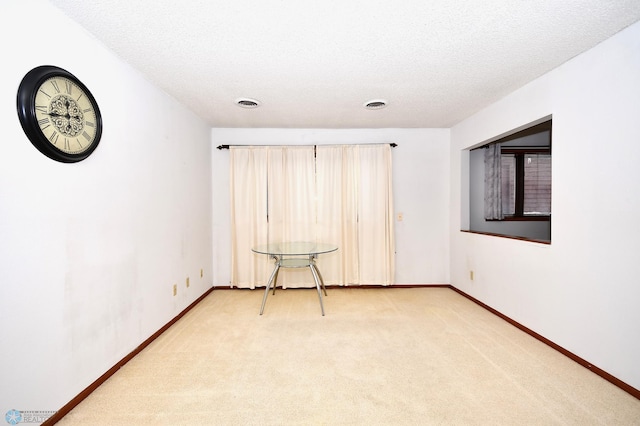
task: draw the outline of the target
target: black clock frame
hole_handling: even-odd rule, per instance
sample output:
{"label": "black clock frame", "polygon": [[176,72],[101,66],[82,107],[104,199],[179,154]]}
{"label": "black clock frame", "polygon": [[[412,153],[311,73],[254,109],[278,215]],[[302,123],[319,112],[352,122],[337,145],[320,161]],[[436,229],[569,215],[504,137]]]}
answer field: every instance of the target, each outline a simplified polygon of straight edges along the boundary
{"label": "black clock frame", "polygon": [[[54,160],[65,163],[72,163],[82,161],[92,154],[99,144],[102,133],[102,117],[97,102],[86,86],[71,73],[59,67],[44,64],[33,69],[26,74],[20,84],[17,96],[17,109],[20,122],[25,133],[33,145],[44,155]],[[36,94],[42,83],[49,78],[57,76],[64,77],[72,81],[82,89],[94,107],[96,119],[96,131],[93,144],[84,152],[71,154],[58,149],[50,143],[40,129],[36,116],[35,103]]]}

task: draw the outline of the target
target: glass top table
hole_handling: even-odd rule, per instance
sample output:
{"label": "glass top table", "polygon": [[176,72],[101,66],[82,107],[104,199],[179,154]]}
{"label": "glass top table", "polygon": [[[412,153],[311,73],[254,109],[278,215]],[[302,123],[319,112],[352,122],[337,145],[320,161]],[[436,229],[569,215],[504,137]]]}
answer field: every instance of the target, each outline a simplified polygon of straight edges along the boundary
{"label": "glass top table", "polygon": [[278,273],[281,268],[302,268],[309,267],[315,282],[318,293],[322,315],[325,316],[322,297],[322,292],[327,295],[323,280],[315,261],[318,255],[332,252],[338,249],[337,245],[324,243],[297,241],[295,242],[276,242],[257,246],[251,249],[255,253],[268,255],[275,260],[275,266],[266,286],[261,308],[260,315],[264,314],[263,313],[266,301],[271,285],[273,285],[273,294],[275,295]]}
{"label": "glass top table", "polygon": [[257,246],[251,249],[256,253],[265,254],[273,256],[304,256],[315,255],[332,252],[338,249],[337,245],[324,243],[308,242],[276,242]]}

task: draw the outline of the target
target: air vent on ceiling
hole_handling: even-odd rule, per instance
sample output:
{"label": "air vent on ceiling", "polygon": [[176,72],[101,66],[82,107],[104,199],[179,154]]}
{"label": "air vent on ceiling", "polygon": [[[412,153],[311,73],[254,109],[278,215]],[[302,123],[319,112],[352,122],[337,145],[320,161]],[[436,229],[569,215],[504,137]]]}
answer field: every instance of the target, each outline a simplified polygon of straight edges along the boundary
{"label": "air vent on ceiling", "polygon": [[260,102],[254,99],[245,98],[241,98],[237,100],[236,99],[236,104],[241,107],[246,108],[256,108],[260,106]]}
{"label": "air vent on ceiling", "polygon": [[386,107],[387,105],[387,101],[379,99],[377,100],[373,100],[367,101],[363,106],[367,109],[381,109]]}

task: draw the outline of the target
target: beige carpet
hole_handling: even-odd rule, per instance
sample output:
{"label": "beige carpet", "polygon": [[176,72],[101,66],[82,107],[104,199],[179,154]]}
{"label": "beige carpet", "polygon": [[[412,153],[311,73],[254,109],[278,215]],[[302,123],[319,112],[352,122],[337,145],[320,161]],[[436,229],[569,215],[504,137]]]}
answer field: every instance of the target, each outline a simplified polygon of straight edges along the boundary
{"label": "beige carpet", "polygon": [[325,302],[326,316],[322,318],[315,289],[285,290],[269,296],[263,317],[258,315],[263,290],[216,290],[63,418],[58,425],[457,425],[640,425],[640,401],[448,288],[388,288],[372,289],[342,288],[329,290]]}

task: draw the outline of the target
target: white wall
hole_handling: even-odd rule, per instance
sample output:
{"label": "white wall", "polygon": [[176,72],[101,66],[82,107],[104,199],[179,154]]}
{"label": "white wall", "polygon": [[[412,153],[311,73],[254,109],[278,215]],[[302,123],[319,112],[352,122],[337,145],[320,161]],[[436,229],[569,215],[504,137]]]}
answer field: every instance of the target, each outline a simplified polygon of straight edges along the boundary
{"label": "white wall", "polygon": [[[212,286],[211,245],[210,127],[165,94],[156,89],[46,1],[4,0],[0,7],[0,51],[4,62],[0,70],[0,114],[2,126],[0,165],[0,301],[0,331],[5,343],[0,355],[0,416],[10,410],[58,410]],[[57,163],[40,154],[23,134],[16,112],[17,88],[23,76],[33,67],[45,64],[57,65],[73,73],[88,86],[99,103],[104,119],[103,140],[90,158],[75,164]],[[178,296],[172,296],[172,284],[179,284]],[[192,284],[187,290],[185,280],[188,275]]]}
{"label": "white wall", "polygon": [[[639,261],[640,219],[640,169],[637,164],[640,153],[640,24],[636,24],[460,123],[451,129],[451,283],[485,303],[636,388],[640,388],[640,309],[640,282],[635,268]],[[553,145],[552,244],[546,245],[459,232],[468,226],[468,153],[464,149],[551,114],[553,118]],[[469,270],[475,271],[475,280],[470,281]]]}
{"label": "white wall", "polygon": [[[397,284],[451,283],[639,389],[640,369],[634,361],[640,357],[640,287],[633,268],[639,258],[640,170],[634,164],[640,153],[638,115],[640,108],[640,24],[637,24],[450,129],[305,130],[299,129],[211,129],[171,98],[157,90],[44,0],[4,0],[0,7],[0,51],[5,59],[0,70],[0,110],[3,132],[0,162],[0,330],[6,345],[0,356],[0,415],[10,409],[56,411],[214,284],[229,285],[230,269],[228,152],[210,148],[220,144],[399,143],[394,152],[395,211],[404,213],[404,222],[396,222]],[[468,147],[551,114],[553,118],[553,210],[552,245],[544,245],[459,232],[468,225]],[[56,163],[40,154],[27,140],[17,118],[15,102],[18,83],[29,69],[46,63],[66,68],[85,82],[99,102],[105,121],[102,143],[91,157],[77,164]],[[55,22],[56,41],[26,29],[25,15],[33,27],[47,29]],[[170,295],[173,283],[179,284],[178,297]],[[475,271],[475,280],[470,282],[468,270]],[[192,287],[183,286],[187,275]]]}
{"label": "white wall", "polygon": [[[393,150],[394,211],[403,213],[403,222],[396,221],[396,284],[430,284],[449,283],[448,263],[449,240],[449,129],[226,129],[218,128],[212,130],[213,147],[224,144],[264,145],[275,144],[321,144],[398,143]],[[231,245],[229,211],[229,151],[214,149],[212,153],[213,183],[213,201],[214,285],[229,286],[230,278],[230,249]]]}

